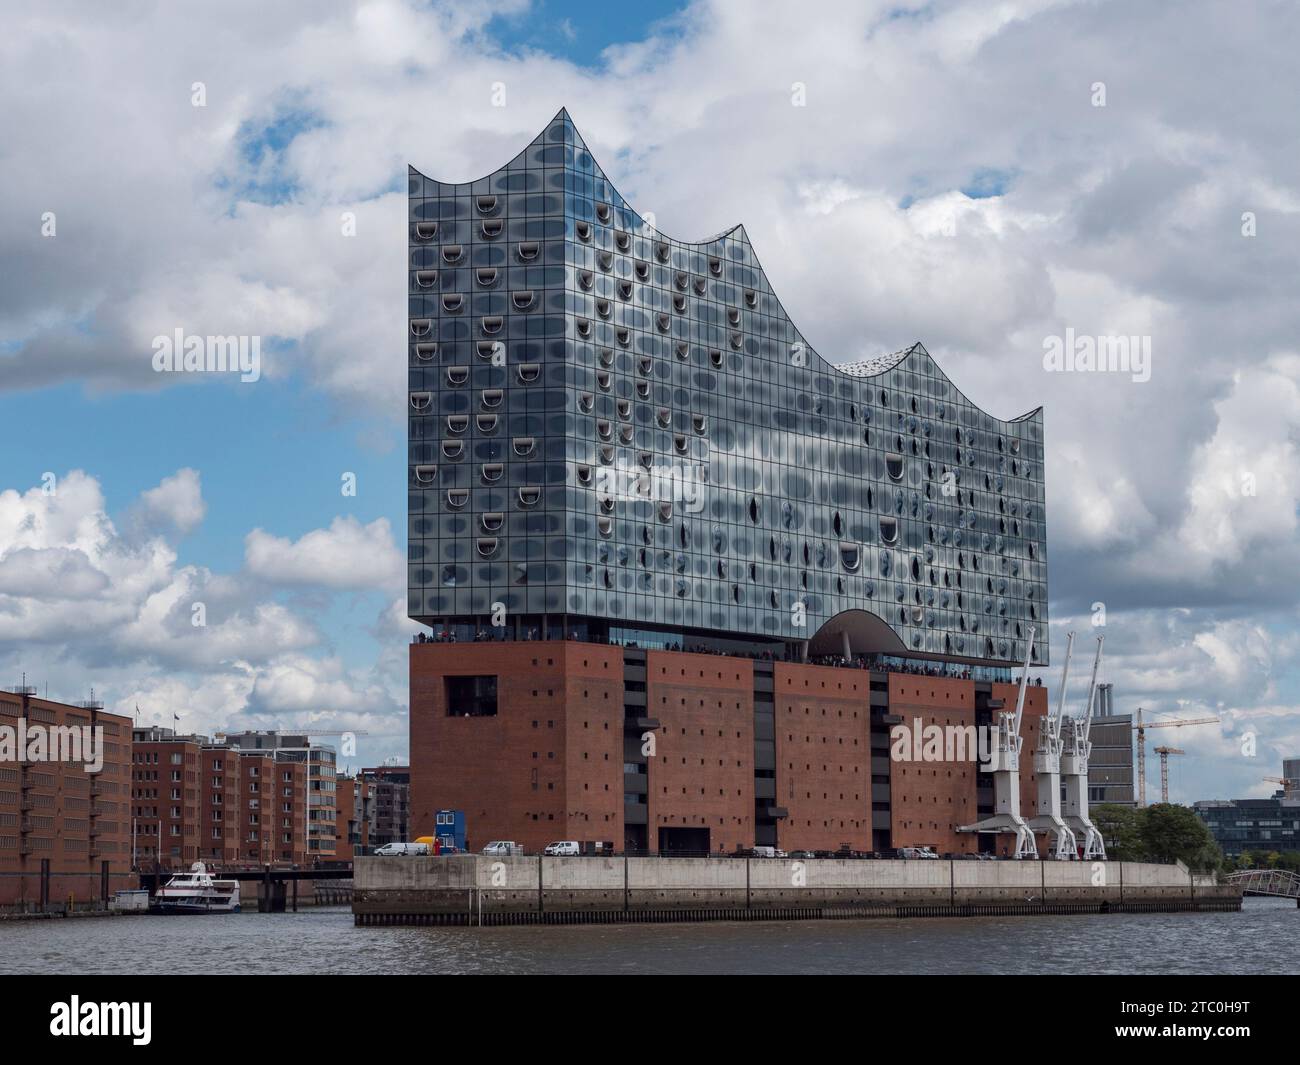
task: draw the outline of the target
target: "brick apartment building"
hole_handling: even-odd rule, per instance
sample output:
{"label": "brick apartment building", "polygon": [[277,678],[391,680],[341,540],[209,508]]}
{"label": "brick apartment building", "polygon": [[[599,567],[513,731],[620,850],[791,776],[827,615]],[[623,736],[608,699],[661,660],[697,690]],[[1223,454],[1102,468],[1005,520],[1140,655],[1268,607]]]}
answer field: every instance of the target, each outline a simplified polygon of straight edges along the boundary
{"label": "brick apartment building", "polygon": [[367,783],[372,802],[368,818],[369,845],[374,848],[388,843],[409,841],[419,835],[432,834],[433,831],[414,833],[410,821],[411,769],[405,765],[386,765],[377,767],[363,768],[357,778]]}
{"label": "brick apartment building", "polygon": [[195,861],[226,864],[301,864],[335,859],[335,824],[333,750],[311,745],[306,737],[249,732],[215,739],[199,735],[178,735],[166,727],[135,728],[132,761],[132,803],[136,826],[135,852],[141,868],[184,869]]}
{"label": "brick apartment building", "polygon": [[130,875],[130,719],[104,711],[98,702],[70,705],[36,697],[34,688],[0,691],[0,727],[16,729],[24,719],[29,726],[103,728],[103,769],[90,775],[81,763],[26,759],[20,751],[13,760],[0,761],[0,906],[49,904],[62,902],[87,903],[109,898],[114,891],[135,885]]}
{"label": "brick apartment building", "polygon": [[336,859],[349,862],[354,856],[368,854],[374,848],[371,839],[371,826],[375,816],[372,782],[360,776],[352,777],[340,774],[336,781],[336,824],[337,830]]}

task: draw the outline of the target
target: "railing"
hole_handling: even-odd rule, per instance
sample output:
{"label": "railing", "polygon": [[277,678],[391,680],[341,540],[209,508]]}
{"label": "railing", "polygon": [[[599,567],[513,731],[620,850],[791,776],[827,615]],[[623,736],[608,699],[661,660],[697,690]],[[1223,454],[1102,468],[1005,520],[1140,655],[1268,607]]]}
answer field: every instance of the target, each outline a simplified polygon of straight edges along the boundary
{"label": "railing", "polygon": [[1285,897],[1300,899],[1300,875],[1285,870],[1265,869],[1263,870],[1250,870],[1229,874],[1226,879],[1231,883],[1241,886],[1245,895]]}

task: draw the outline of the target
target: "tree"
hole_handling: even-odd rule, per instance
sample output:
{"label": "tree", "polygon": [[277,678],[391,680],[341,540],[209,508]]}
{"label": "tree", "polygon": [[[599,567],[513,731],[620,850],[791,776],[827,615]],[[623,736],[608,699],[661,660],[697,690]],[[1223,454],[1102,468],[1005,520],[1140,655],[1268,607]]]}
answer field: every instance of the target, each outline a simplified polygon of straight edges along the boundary
{"label": "tree", "polygon": [[1141,832],[1142,811],[1133,807],[1107,803],[1091,807],[1090,815],[1105,841],[1108,858],[1121,861],[1144,861],[1150,859]]}
{"label": "tree", "polygon": [[1165,863],[1180,861],[1194,869],[1218,868],[1222,861],[1222,854],[1205,824],[1191,808],[1172,804],[1158,803],[1139,811],[1139,831],[1143,846],[1150,860]]}

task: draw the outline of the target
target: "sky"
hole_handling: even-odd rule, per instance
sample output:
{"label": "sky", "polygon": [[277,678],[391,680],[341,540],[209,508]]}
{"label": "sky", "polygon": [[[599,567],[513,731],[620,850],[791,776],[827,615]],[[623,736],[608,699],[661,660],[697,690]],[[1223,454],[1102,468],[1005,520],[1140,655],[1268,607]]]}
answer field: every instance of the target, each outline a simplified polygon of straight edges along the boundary
{"label": "sky", "polygon": [[[1299,755],[1300,304],[1295,299],[1300,213],[1296,5],[1025,0],[962,3],[717,1],[676,4],[330,2],[296,5],[134,2],[35,5],[10,13],[0,47],[0,539],[0,686],[26,683],[59,700],[102,699],[109,709],[198,732],[301,727],[359,730],[355,766],[406,756],[405,479],[405,167],[453,182],[478,178],[510,160],[564,106],[619,191],[670,235],[695,241],[742,221],[784,305],[820,354],[841,363],[923,342],[963,393],[999,418],[1045,407],[1053,685],[1069,630],[1079,632],[1069,698],[1082,702],[1094,635],[1106,635],[1103,670],[1121,712],[1222,719],[1216,724],[1150,733],[1187,750],[1170,768],[1174,801],[1271,795],[1282,757]],[[261,337],[261,377],[156,372],[155,338],[181,334]],[[1135,337],[1151,351],[1145,373],[1061,368],[1044,358],[1053,338]]]}

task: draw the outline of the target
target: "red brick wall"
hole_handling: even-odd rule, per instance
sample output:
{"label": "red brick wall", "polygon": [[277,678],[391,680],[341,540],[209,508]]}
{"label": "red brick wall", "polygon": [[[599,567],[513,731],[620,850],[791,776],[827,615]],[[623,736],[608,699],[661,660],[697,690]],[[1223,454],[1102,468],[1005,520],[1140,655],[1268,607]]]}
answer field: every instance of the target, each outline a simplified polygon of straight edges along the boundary
{"label": "red brick wall", "polygon": [[[457,809],[466,812],[467,844],[474,851],[493,839],[512,840],[533,851],[560,839],[622,842],[622,776],[623,668],[621,648],[593,644],[541,641],[519,643],[411,644],[410,653],[411,838],[433,834],[437,809]],[[444,681],[447,675],[497,675],[499,712],[493,717],[448,717]]]}
{"label": "red brick wall", "polygon": [[659,827],[709,829],[709,850],[727,852],[754,844],[754,798],[753,667],[749,659],[660,651],[647,652],[647,716],[658,719],[663,727],[657,732],[655,757],[648,759],[648,844],[651,850],[658,848]]}
{"label": "red brick wall", "polygon": [[793,663],[777,663],[774,671],[777,780],[777,804],[789,810],[788,818],[778,822],[778,839],[783,849],[835,850],[845,843],[855,850],[871,850],[870,674],[867,670],[843,669]]}

